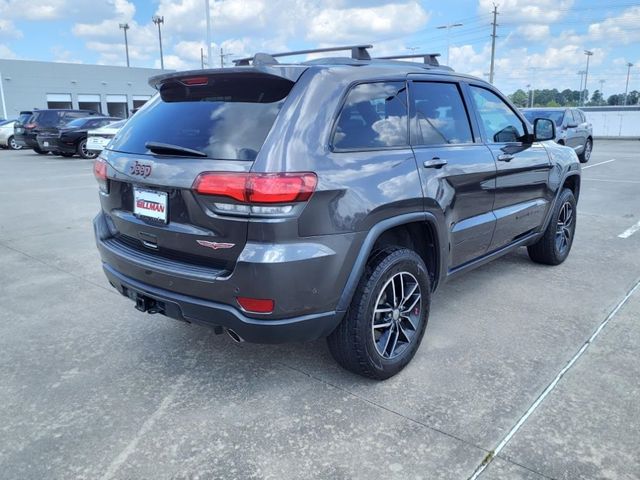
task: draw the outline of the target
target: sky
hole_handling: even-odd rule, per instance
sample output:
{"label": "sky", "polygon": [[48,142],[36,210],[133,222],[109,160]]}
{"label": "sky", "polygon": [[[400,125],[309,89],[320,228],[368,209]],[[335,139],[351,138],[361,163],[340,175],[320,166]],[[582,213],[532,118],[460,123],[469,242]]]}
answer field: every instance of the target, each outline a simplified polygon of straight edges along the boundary
{"label": "sky", "polygon": [[[414,1],[410,0],[210,0],[212,18],[213,66],[220,66],[219,49],[230,54],[225,61],[262,51],[271,52],[363,43],[375,45],[370,54],[379,55],[440,52],[442,63],[446,63],[449,39],[449,65],[457,71],[487,78],[490,61],[493,0]],[[150,21],[153,15],[165,16],[162,28],[165,68],[181,70],[200,67],[200,48],[206,48],[205,0],[0,0],[0,58],[8,58],[94,64],[125,65],[124,35],[118,24],[127,22],[131,66],[160,67],[157,26]],[[640,3],[621,0],[495,0],[499,11],[496,43],[495,84],[507,94],[531,84],[535,88],[579,89],[580,79],[578,72],[586,67],[585,49],[593,51],[589,69],[588,88],[592,91],[601,87],[605,95],[624,92],[628,62],[634,63],[629,90],[640,90]],[[436,27],[455,23],[464,24],[449,30]]]}

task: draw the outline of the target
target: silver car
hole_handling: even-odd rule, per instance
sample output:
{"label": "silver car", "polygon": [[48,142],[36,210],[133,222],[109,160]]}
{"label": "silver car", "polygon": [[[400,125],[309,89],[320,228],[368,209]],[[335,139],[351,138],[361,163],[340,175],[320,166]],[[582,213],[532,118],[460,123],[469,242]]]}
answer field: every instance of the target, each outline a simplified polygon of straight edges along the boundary
{"label": "silver car", "polygon": [[554,121],[556,125],[556,142],[560,144],[573,148],[582,163],[587,163],[592,153],[593,145],[593,140],[592,125],[587,120],[584,113],[580,110],[575,108],[526,108],[522,110],[525,116],[531,123],[537,118],[548,118]]}

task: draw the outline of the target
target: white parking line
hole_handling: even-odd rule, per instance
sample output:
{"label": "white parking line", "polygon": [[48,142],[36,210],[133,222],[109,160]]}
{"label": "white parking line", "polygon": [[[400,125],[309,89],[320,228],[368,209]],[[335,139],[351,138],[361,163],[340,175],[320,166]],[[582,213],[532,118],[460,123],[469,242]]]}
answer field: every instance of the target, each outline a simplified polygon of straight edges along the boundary
{"label": "white parking line", "polygon": [[476,480],[489,465],[498,455],[531,415],[551,392],[553,391],[561,379],[571,368],[592,344],[609,322],[626,303],[636,290],[640,289],[640,281],[637,281],[631,289],[600,324],[589,338],[585,342],[575,355],[570,360],[566,365],[556,376],[514,426],[507,434],[498,445],[485,459],[477,468],[468,480]]}
{"label": "white parking line", "polygon": [[582,167],[583,170],[586,169],[601,165],[613,162],[617,159],[611,159],[606,161],[605,161],[594,164],[588,166]]}
{"label": "white parking line", "polygon": [[606,182],[619,183],[640,184],[640,181],[628,180],[605,179],[595,178],[586,178],[586,177],[582,180]]}
{"label": "white parking line", "polygon": [[640,221],[634,225],[626,230],[617,237],[625,239],[628,238],[635,233],[639,231],[640,231]]}

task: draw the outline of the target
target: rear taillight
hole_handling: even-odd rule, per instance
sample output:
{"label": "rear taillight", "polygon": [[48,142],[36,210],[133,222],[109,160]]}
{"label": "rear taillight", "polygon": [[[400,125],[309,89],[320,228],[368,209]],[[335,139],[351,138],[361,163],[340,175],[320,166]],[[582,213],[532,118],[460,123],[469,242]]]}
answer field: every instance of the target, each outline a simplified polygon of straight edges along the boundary
{"label": "rear taillight", "polygon": [[227,197],[246,204],[287,204],[307,201],[315,190],[317,183],[317,178],[315,174],[310,172],[296,173],[239,173],[207,172],[199,175],[193,185],[194,190],[200,194]]}
{"label": "rear taillight", "polygon": [[108,182],[107,171],[107,164],[105,160],[99,157],[95,161],[93,171],[96,179],[102,192],[108,193],[109,186]]}
{"label": "rear taillight", "polygon": [[29,123],[24,125],[24,128],[28,129],[32,129],[36,127],[36,124],[34,123]]}

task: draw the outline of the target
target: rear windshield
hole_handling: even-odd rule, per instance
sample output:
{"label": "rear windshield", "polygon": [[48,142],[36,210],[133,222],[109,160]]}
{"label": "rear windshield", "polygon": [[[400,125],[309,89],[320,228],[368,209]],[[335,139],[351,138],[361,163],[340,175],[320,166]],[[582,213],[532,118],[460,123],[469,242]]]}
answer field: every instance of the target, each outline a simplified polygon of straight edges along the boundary
{"label": "rear windshield", "polygon": [[563,122],[564,116],[564,111],[535,110],[527,110],[523,112],[525,116],[529,122],[533,123],[536,118],[544,118],[552,120],[557,126],[561,126]]}
{"label": "rear windshield", "polygon": [[230,79],[216,77],[209,80],[209,85],[187,87],[176,82],[161,87],[161,94],[154,97],[130,119],[117,135],[109,149],[126,153],[152,154],[144,145],[148,142],[161,143],[199,151],[214,159],[244,160],[251,161],[255,159],[274,123],[276,118],[293,83],[283,79],[273,80],[238,78]]}
{"label": "rear windshield", "polygon": [[93,120],[89,118],[80,118],[71,121],[66,124],[66,127],[73,128],[80,128],[84,126],[88,121]]}
{"label": "rear windshield", "polygon": [[54,126],[58,125],[60,117],[60,112],[56,111],[40,111],[33,114],[31,121],[36,123],[42,127]]}

